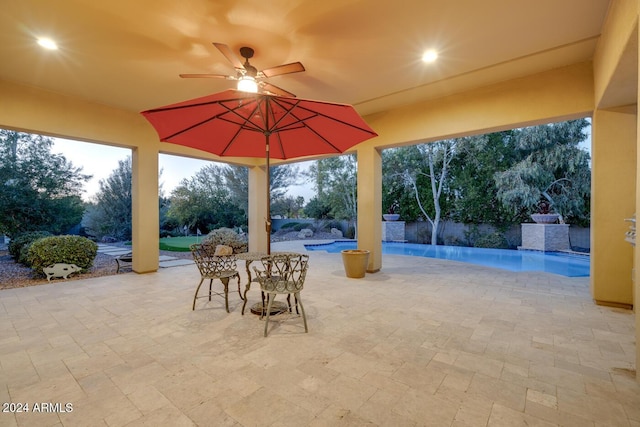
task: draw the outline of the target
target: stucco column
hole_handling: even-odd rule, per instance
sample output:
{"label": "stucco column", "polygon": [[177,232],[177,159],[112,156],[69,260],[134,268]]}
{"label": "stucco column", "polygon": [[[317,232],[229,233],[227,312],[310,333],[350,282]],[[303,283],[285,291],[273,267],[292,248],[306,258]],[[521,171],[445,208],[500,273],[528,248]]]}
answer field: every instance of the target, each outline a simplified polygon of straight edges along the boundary
{"label": "stucco column", "polygon": [[373,146],[364,146],[357,149],[357,229],[358,249],[369,250],[370,254],[367,268],[367,272],[373,273],[379,271],[382,267],[382,224],[382,166],[381,153]]}
{"label": "stucco column", "polygon": [[[640,255],[640,251],[637,247],[638,242],[634,248],[634,263],[633,280],[634,290],[633,294],[635,315],[636,359],[635,367],[636,369],[636,381],[640,383],[640,346],[637,344],[640,343]],[[636,186],[635,212],[637,221],[640,211],[640,175],[638,165],[640,165],[640,122],[638,119],[637,104],[640,99],[640,77],[637,77],[638,81],[636,99],[635,117],[636,127],[636,137],[635,141],[636,151],[636,176],[635,178]],[[637,69],[640,70],[640,47],[638,47],[638,53],[636,56],[638,59]],[[640,12],[640,0],[638,0],[636,11]],[[635,46],[640,46],[639,40],[638,39]],[[636,37],[639,37],[636,32]]]}
{"label": "stucco column", "polygon": [[[635,316],[635,331],[636,353],[635,365],[636,369],[636,381],[640,383],[640,345],[637,344],[640,343],[640,249],[637,247],[640,242],[636,236],[636,246],[634,247],[633,272],[633,300]],[[635,178],[636,186],[636,196],[635,203],[636,221],[640,218],[640,193],[640,174],[636,166],[636,174]],[[640,164],[640,121],[637,120],[637,112],[636,114],[636,165]],[[636,222],[636,229],[637,231],[640,227],[640,223]],[[640,84],[639,86],[638,98],[640,101]]]}
{"label": "stucco column", "polygon": [[267,241],[266,224],[267,214],[266,210],[267,200],[267,189],[266,172],[264,168],[256,166],[249,168],[248,211],[248,224],[249,228],[248,235],[249,251],[258,251],[265,252],[267,249]]}
{"label": "stucco column", "polygon": [[132,150],[132,244],[133,258],[132,269],[137,273],[144,273],[157,271],[159,264],[159,193],[158,174],[159,170],[158,161],[159,152],[157,148],[144,145]]}
{"label": "stucco column", "polygon": [[629,224],[623,220],[632,216],[636,210],[636,156],[637,152],[636,121],[636,114],[601,110],[594,112],[592,131],[591,255],[591,291],[594,299],[598,304],[630,307],[633,303],[633,286],[632,279],[633,257],[633,247],[624,240]]}

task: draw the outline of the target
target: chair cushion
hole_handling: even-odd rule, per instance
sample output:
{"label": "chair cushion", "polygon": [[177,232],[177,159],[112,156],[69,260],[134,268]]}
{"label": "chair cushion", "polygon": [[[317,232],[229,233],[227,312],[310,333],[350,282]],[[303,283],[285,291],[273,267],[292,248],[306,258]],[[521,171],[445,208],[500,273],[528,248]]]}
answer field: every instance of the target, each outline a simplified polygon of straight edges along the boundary
{"label": "chair cushion", "polygon": [[229,246],[223,245],[217,245],[214,252],[214,256],[221,256],[232,255],[233,253],[233,248]]}

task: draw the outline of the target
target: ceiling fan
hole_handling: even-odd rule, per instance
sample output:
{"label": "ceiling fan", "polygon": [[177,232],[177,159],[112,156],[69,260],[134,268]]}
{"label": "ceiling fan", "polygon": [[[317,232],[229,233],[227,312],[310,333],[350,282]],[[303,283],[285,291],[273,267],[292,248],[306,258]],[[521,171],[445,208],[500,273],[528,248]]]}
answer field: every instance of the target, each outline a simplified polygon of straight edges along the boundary
{"label": "ceiling fan", "polygon": [[179,76],[183,78],[221,78],[238,81],[238,90],[253,92],[261,91],[281,96],[295,97],[294,94],[263,80],[265,79],[280,75],[295,73],[305,71],[304,66],[299,62],[295,62],[281,65],[265,69],[259,71],[249,63],[249,59],[254,56],[254,50],[249,47],[241,47],[239,51],[241,56],[245,59],[244,65],[240,60],[226,44],[218,43],[212,43],[225,57],[234,67],[236,71],[236,75],[209,74],[180,74]]}

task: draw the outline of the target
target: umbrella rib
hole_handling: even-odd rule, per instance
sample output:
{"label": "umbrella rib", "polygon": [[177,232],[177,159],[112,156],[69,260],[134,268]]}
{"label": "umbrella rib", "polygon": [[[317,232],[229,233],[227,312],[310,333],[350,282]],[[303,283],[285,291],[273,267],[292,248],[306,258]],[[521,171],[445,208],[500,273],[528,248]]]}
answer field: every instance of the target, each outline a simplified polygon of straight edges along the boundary
{"label": "umbrella rib", "polygon": [[[227,120],[222,117],[219,119],[224,120],[229,122],[240,126],[242,129],[258,131],[263,133],[263,130],[248,119],[254,115],[259,108],[259,100],[255,100],[255,107],[251,113],[251,114],[246,117],[236,111],[242,107],[246,107],[246,105],[238,105],[238,107],[232,108],[227,107],[226,105],[222,105],[223,108],[227,109],[228,112],[233,114],[242,120],[242,123],[238,123],[231,120]],[[245,126],[249,124],[252,126]]]}
{"label": "umbrella rib", "polygon": [[[284,159],[288,158],[285,148],[280,137],[280,133],[302,127],[305,127],[318,136],[322,140],[330,146],[337,152],[341,152],[338,148],[321,135],[316,132],[313,128],[305,125],[304,120],[295,115],[293,111],[296,107],[300,109],[300,101],[296,99],[294,102],[286,103],[281,102],[275,97],[270,97],[271,101],[276,104],[286,112],[279,119],[274,121],[273,125],[268,129],[269,134],[275,133],[277,135],[277,139],[280,150]],[[282,122],[288,116],[294,117],[295,122],[286,125],[278,129],[277,128],[278,124]],[[312,112],[312,117],[317,117],[319,113],[305,109],[303,110]],[[273,114],[272,109],[269,113]],[[273,130],[277,129],[277,132]]]}
{"label": "umbrella rib", "polygon": [[200,122],[194,124],[190,126],[172,134],[161,139],[164,141],[168,141],[173,138],[178,136],[195,128],[207,123],[216,119],[218,117],[213,117],[209,118]]}
{"label": "umbrella rib", "polygon": [[207,102],[203,102],[185,105],[182,105],[163,107],[148,110],[144,112],[146,114],[166,112],[171,111],[184,109],[188,108],[199,107],[207,105],[214,104],[218,103],[219,101],[212,102],[207,100]]}
{"label": "umbrella rib", "polygon": [[[377,134],[368,129],[358,126],[338,118],[312,110],[302,105],[300,100],[296,100],[296,108],[312,113],[315,116],[319,116],[324,117],[333,121],[347,126],[367,133],[374,136],[377,136]],[[276,99],[273,100],[279,105],[284,108],[283,103]],[[304,123],[305,119],[300,119],[294,115],[298,121]],[[321,102],[315,101],[319,103]]]}
{"label": "umbrella rib", "polygon": [[[377,134],[369,129],[364,128],[335,117],[315,111],[301,105],[301,100],[296,100],[295,104],[292,103],[287,105],[292,105],[301,110],[311,113],[312,117],[323,117],[335,122],[368,134],[373,136],[377,136]],[[293,112],[293,108],[289,108],[287,111],[287,115],[289,114],[295,118],[296,122],[288,124],[280,129],[285,131],[289,128],[299,124],[303,127],[310,129],[319,136],[321,136],[307,124],[308,118],[301,119]],[[281,108],[286,109],[287,104],[282,103],[277,99],[273,99],[274,102],[278,104]],[[281,118],[278,122],[282,120]]]}
{"label": "umbrella rib", "polygon": [[[300,105],[301,101],[297,100],[295,102],[286,104],[281,102],[277,99],[273,97],[273,101],[286,111],[286,112],[274,125],[272,129],[276,127],[285,117],[290,116],[294,117],[296,121],[278,129],[278,133],[303,127],[308,129],[329,146],[337,153],[343,152],[335,145],[308,124],[309,118],[316,117],[323,117],[333,121],[367,133],[376,135],[369,130],[352,124],[345,121],[307,108]],[[305,111],[311,113],[311,116],[303,119],[299,117],[293,112],[294,108],[297,108]],[[284,148],[280,142],[280,147],[284,158],[287,158]]]}
{"label": "umbrella rib", "polygon": [[[242,106],[240,105],[236,108],[230,108],[225,105],[221,105],[231,113],[232,113],[241,119],[243,123],[238,123],[231,120],[228,120],[223,117],[220,117],[220,120],[226,121],[240,126],[238,128],[233,136],[225,146],[225,148],[221,152],[221,156],[224,156],[236,140],[241,132],[244,130],[254,131],[259,132],[264,134],[263,130],[248,119],[243,116],[236,111]],[[255,101],[256,105],[252,112],[247,116],[250,118],[258,111],[260,106],[259,101]],[[247,126],[248,123],[252,126]]]}
{"label": "umbrella rib", "polygon": [[321,139],[328,145],[331,147],[338,153],[342,152],[341,150],[326,138],[318,133],[317,131],[303,122],[302,126],[307,128]]}
{"label": "umbrella rib", "polygon": [[[297,100],[293,103],[287,108],[281,103],[274,97],[270,99],[276,104],[285,110],[285,114],[277,120],[275,120],[272,126],[269,130],[270,133],[272,130],[277,128],[278,124],[283,120],[290,115],[292,115],[298,120],[299,120],[296,116],[292,114],[293,109],[297,107],[301,102]],[[283,129],[289,126],[287,125],[281,129]],[[272,109],[269,113],[273,114]]]}
{"label": "umbrella rib", "polygon": [[[163,138],[164,141],[167,141],[186,132],[217,119],[240,126],[240,130],[244,129],[253,131],[262,132],[260,128],[239,114],[236,110],[247,105],[240,105],[235,108],[230,108],[223,103],[215,102],[215,104],[219,105],[226,110],[199,122],[195,123],[190,126]],[[184,106],[175,107],[153,110],[153,112],[167,111],[188,108],[200,107],[212,104],[212,102],[207,102],[205,103],[201,103]],[[243,120],[243,123],[238,123],[223,117],[226,113],[231,113]],[[227,145],[224,151],[232,144],[239,131],[238,131],[232,140]],[[257,106],[251,114],[253,115],[257,109]],[[247,126],[247,124],[251,124],[253,126]]]}
{"label": "umbrella rib", "polygon": [[[268,136],[267,137],[273,133],[277,134],[277,143],[284,158],[287,158],[284,145],[282,144],[282,140],[280,136],[280,132],[284,129],[285,131],[287,126],[286,126],[274,132],[274,129],[277,129],[278,124],[283,120],[290,115],[294,116],[298,121],[298,118],[293,115],[292,111],[300,102],[296,100],[289,108],[284,108],[282,104],[278,102],[275,97],[269,97],[270,100],[285,110],[285,114],[277,120],[274,119],[272,126],[269,126],[269,117],[273,115],[273,109],[271,108],[269,103],[267,103],[266,113],[267,117],[267,121],[265,122],[265,126],[267,129],[267,133],[264,134]],[[267,156],[269,156],[269,151],[267,151]]]}

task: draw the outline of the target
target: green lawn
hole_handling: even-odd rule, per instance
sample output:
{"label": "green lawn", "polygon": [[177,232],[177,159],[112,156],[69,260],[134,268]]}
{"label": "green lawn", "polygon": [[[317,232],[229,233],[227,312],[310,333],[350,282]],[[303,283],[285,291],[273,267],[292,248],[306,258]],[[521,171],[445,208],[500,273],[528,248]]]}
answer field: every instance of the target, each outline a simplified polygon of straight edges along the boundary
{"label": "green lawn", "polygon": [[190,252],[189,246],[192,244],[201,242],[203,238],[196,236],[186,236],[184,237],[173,237],[161,238],[159,245],[160,250],[163,250],[179,252]]}

